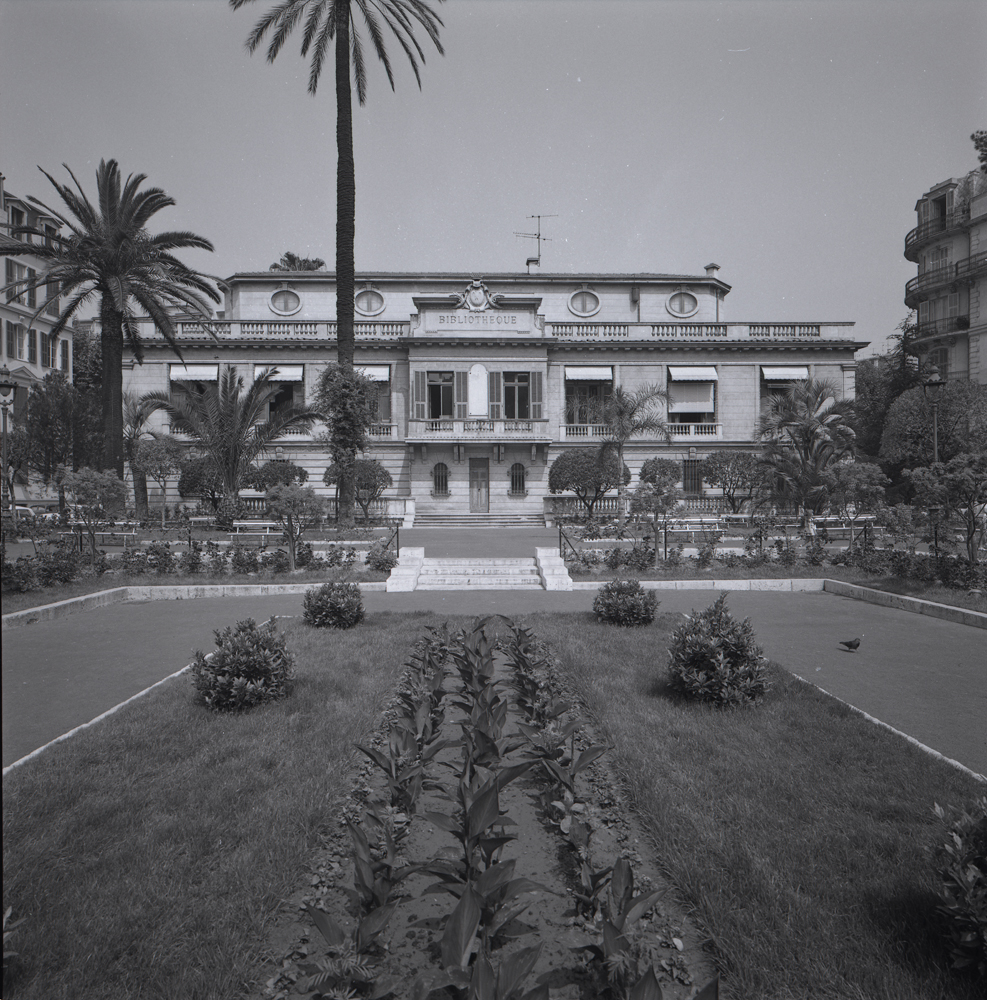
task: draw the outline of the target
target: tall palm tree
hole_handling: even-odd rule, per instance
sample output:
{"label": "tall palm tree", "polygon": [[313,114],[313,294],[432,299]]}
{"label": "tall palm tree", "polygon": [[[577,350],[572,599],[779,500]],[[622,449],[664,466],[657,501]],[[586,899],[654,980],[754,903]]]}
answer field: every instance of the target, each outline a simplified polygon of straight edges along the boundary
{"label": "tall palm tree", "polygon": [[[440,54],[444,53],[438,34],[443,23],[426,0],[280,0],[255,25],[247,38],[247,48],[252,54],[271,32],[266,59],[273,63],[294,28],[304,19],[301,52],[303,58],[311,53],[308,92],[315,96],[330,46],[334,44],[336,108],[337,177],[336,198],[337,360],[347,371],[352,369],[355,344],[354,324],[355,306],[355,171],[353,147],[351,69],[361,107],[366,101],[367,76],[362,38],[354,18],[353,7],[358,9],[377,58],[383,65],[393,91],[395,83],[384,37],[389,29],[404,51],[421,89],[419,61],[424,64],[425,54],[415,35],[416,24],[424,30]],[[343,518],[352,519],[355,453],[341,468],[340,499]],[[234,11],[252,0],[229,0]]]}
{"label": "tall palm tree", "polygon": [[147,420],[153,412],[146,402],[140,398],[136,392],[128,390],[123,393],[122,407],[123,419],[123,447],[125,460],[130,465],[133,481],[134,501],[137,518],[142,521],[148,517],[149,511],[146,474],[135,463],[140,442],[145,432]]}
{"label": "tall palm tree", "polygon": [[[670,435],[667,425],[655,408],[667,398],[667,393],[657,385],[644,385],[632,393],[617,385],[601,404],[601,421],[604,426],[601,454],[612,453],[617,457],[618,469],[624,468],[624,446],[634,435],[649,434],[669,441]],[[622,526],[626,518],[626,485],[618,476],[618,520]]]}
{"label": "tall palm tree", "polygon": [[[176,339],[173,315],[180,311],[208,322],[212,312],[206,299],[219,302],[221,297],[205,277],[175,258],[171,251],[189,248],[213,250],[211,242],[191,232],[166,232],[151,236],[145,227],[153,215],[176,202],[159,188],[140,188],[147,175],[131,174],[124,183],[116,160],[101,161],[96,174],[98,205],[92,205],[69,166],[64,165],[76,187],[64,186],[42,170],[65,204],[67,215],[53,209],[34,197],[28,198],[61,224],[67,234],[55,236],[30,226],[17,230],[39,238],[31,246],[31,253],[48,261],[48,268],[25,287],[58,286],[59,294],[67,299],[49,333],[59,333],[83,304],[98,296],[100,303],[102,370],[103,467],[123,475],[122,357],[125,338],[138,360],[143,359],[142,345],[132,309],[135,303],[150,316],[176,354],[180,354]],[[0,255],[12,255],[24,250],[3,245]],[[49,304],[46,298],[35,315],[40,315]]]}
{"label": "tall palm tree", "polygon": [[841,398],[837,387],[824,379],[793,383],[785,394],[775,397],[759,425],[759,434],[763,442],[762,461],[775,476],[782,494],[796,504],[805,527],[811,515],[820,511],[825,503],[827,492],[825,477],[830,464],[853,454],[855,435],[850,423],[853,412],[853,402]]}
{"label": "tall palm tree", "polygon": [[320,415],[315,410],[293,407],[263,420],[267,404],[279,389],[271,380],[276,377],[276,368],[263,369],[249,388],[244,391],[244,381],[233,365],[227,365],[221,373],[218,382],[199,389],[202,384],[189,384],[189,391],[173,400],[167,391],[146,393],[140,400],[151,412],[163,411],[170,417],[173,431],[189,435],[190,443],[211,461],[222,482],[225,496],[234,500],[245,484],[256,459],[290,428],[310,426]]}

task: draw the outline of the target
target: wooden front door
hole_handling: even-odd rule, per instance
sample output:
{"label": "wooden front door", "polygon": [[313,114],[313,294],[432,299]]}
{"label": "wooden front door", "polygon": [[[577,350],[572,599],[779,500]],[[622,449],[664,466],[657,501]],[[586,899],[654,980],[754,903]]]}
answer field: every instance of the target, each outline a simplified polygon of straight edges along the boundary
{"label": "wooden front door", "polygon": [[470,513],[485,513],[489,511],[489,459],[483,458],[469,458],[470,487]]}

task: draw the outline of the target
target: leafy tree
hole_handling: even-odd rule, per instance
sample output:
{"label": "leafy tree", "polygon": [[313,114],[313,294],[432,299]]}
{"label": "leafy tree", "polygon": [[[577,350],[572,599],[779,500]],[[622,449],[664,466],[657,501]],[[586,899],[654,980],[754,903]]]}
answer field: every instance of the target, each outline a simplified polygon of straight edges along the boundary
{"label": "leafy tree", "polygon": [[308,528],[320,523],[325,517],[325,500],[316,494],[312,488],[304,487],[298,485],[281,483],[273,486],[265,495],[268,511],[282,527],[285,541],[288,547],[289,567],[293,571],[296,567],[297,546],[304,531]]}
{"label": "leafy tree", "polygon": [[963,527],[968,558],[971,564],[977,564],[979,547],[987,529],[987,454],[960,453],[947,462],[914,469],[907,474],[916,489],[916,501],[925,508],[936,507],[942,508],[947,519],[956,519]]}
{"label": "leafy tree", "polygon": [[[381,497],[393,483],[391,475],[379,461],[371,459],[356,459],[355,466],[356,499],[363,511],[365,522],[370,520],[370,507],[373,502]],[[339,482],[340,467],[334,463],[326,469],[323,482],[328,486],[334,485]]]}
{"label": "leafy tree", "polygon": [[149,393],[142,398],[153,411],[162,410],[168,415],[175,431],[190,436],[190,442],[202,456],[208,458],[223,486],[224,497],[235,500],[251,475],[253,463],[274,441],[292,427],[307,427],[320,416],[316,411],[305,408],[291,408],[261,422],[268,403],[278,390],[272,382],[273,368],[262,369],[250,387],[244,390],[244,381],[231,364],[222,369],[218,382],[205,384],[201,392],[193,389],[173,401],[168,392]]}
{"label": "leafy tree", "polygon": [[315,407],[328,425],[328,435],[325,439],[332,462],[337,467],[338,487],[337,521],[352,525],[356,486],[356,454],[365,450],[369,442],[368,431],[375,418],[378,395],[377,384],[356,371],[339,364],[330,363],[320,372],[314,396]]}
{"label": "leafy tree", "polygon": [[[208,300],[220,302],[220,296],[207,279],[172,256],[175,250],[187,248],[214,250],[211,242],[190,232],[167,232],[152,236],[145,228],[153,215],[176,202],[159,188],[139,189],[147,175],[129,175],[124,184],[116,160],[103,161],[96,172],[98,207],[92,205],[72,171],[65,166],[77,190],[61,184],[42,170],[68,209],[64,215],[33,197],[29,199],[58,221],[69,235],[52,237],[35,227],[22,227],[19,231],[37,237],[31,253],[48,261],[48,268],[32,281],[22,284],[38,288],[57,281],[61,296],[60,313],[50,332],[59,333],[81,306],[95,296],[100,300],[101,348],[101,390],[103,433],[103,466],[124,474],[122,395],[122,363],[124,338],[139,361],[144,353],[132,307],[134,303],[149,315],[174,351],[180,355],[175,337],[175,313],[192,313],[207,323],[212,316]],[[21,253],[17,247],[0,246],[0,255]],[[40,315],[49,303],[42,301],[35,315]]]}
{"label": "leafy tree", "polygon": [[[421,89],[419,62],[425,63],[424,50],[415,35],[416,26],[422,28],[440,54],[444,52],[438,36],[442,21],[426,0],[281,0],[257,21],[246,42],[252,54],[271,32],[266,54],[269,62],[274,62],[295,26],[304,22],[301,51],[303,58],[311,53],[308,92],[315,96],[327,56],[334,60],[336,107],[337,176],[336,193],[336,230],[337,360],[347,372],[352,371],[355,345],[355,169],[353,149],[351,66],[360,105],[366,104],[367,73],[363,42],[353,9],[359,10],[374,52],[383,65],[393,91],[395,82],[384,38],[387,30],[394,36],[407,58]],[[351,522],[353,501],[352,462],[356,456],[342,440],[335,449],[351,457],[341,463],[340,499],[344,521]],[[230,0],[235,11],[251,0]],[[351,421],[343,417],[336,425],[341,430]]]}
{"label": "leafy tree", "polygon": [[[987,387],[965,380],[947,381],[939,392],[937,421],[939,459],[944,462],[963,452],[977,453],[987,448]],[[919,386],[903,393],[889,408],[881,443],[880,458],[886,462],[901,462],[908,466],[930,466],[933,459],[933,429],[932,404]]]}
{"label": "leafy tree", "polygon": [[[657,385],[646,385],[631,393],[617,385],[603,402],[601,410],[602,422],[605,428],[601,450],[605,454],[612,453],[616,460],[616,469],[624,466],[624,446],[632,437],[646,433],[669,440],[670,435],[666,424],[655,408],[668,397],[666,392]],[[618,480],[618,519],[622,526],[626,517],[625,484]]]}
{"label": "leafy tree", "polygon": [[573,492],[584,506],[588,517],[592,517],[595,506],[604,495],[620,483],[627,485],[632,476],[626,465],[620,466],[615,453],[605,453],[589,448],[566,450],[556,458],[549,470],[548,485],[551,493]]}
{"label": "leafy tree", "polygon": [[123,506],[126,500],[126,485],[113,469],[101,472],[88,468],[84,468],[76,472],[67,472],[63,478],[64,489],[73,497],[77,515],[84,525],[88,535],[92,557],[96,558],[95,532],[110,521],[112,511]]}
{"label": "leafy tree", "polygon": [[273,263],[269,268],[270,271],[317,271],[325,268],[325,261],[320,258],[311,259],[302,257],[290,252],[284,252],[278,262]]}
{"label": "leafy tree", "polygon": [[850,401],[841,399],[835,386],[825,381],[810,380],[793,384],[785,394],[772,400],[770,409],[762,419],[759,430],[763,442],[762,461],[774,478],[777,494],[795,504],[806,528],[812,515],[824,510],[827,494],[825,474],[831,464],[853,453],[854,433],[849,421],[853,406]]}
{"label": "leafy tree", "polygon": [[308,478],[308,473],[304,468],[283,460],[275,460],[267,462],[259,468],[253,471],[246,485],[261,492],[265,492],[278,485],[304,484]]}
{"label": "leafy tree", "polygon": [[123,393],[123,432],[124,456],[130,467],[132,475],[136,516],[141,522],[148,517],[147,473],[136,461],[138,450],[145,432],[146,424],[151,412],[147,404],[133,391],[128,390]]}
{"label": "leafy tree", "polygon": [[166,519],[166,490],[168,480],[180,471],[182,462],[187,446],[173,438],[166,436],[157,436],[139,441],[133,461],[133,468],[144,476],[153,479],[161,488],[161,527],[165,529]]}
{"label": "leafy tree", "polygon": [[658,564],[658,544],[659,532],[667,526],[673,515],[681,510],[682,491],[677,487],[681,479],[681,468],[679,463],[667,459],[653,458],[643,462],[637,489],[630,496],[630,511],[636,514],[645,513],[651,515],[655,541],[655,564]]}
{"label": "leafy tree", "polygon": [[850,536],[848,548],[853,550],[856,520],[862,516],[879,510],[884,506],[886,486],[891,482],[877,464],[863,462],[837,462],[830,467],[825,478],[830,508],[850,523]]}
{"label": "leafy tree", "polygon": [[973,143],[978,154],[978,158],[981,165],[980,170],[987,174],[987,130],[978,130],[972,134],[970,138]]}
{"label": "leafy tree", "polygon": [[719,488],[734,514],[741,512],[745,503],[751,503],[767,486],[764,467],[756,454],[749,452],[739,452],[728,450],[719,450],[713,452],[703,460],[700,469],[702,480],[713,487]]}
{"label": "leafy tree", "polygon": [[178,491],[181,498],[203,498],[209,501],[215,512],[224,494],[223,481],[213,461],[207,457],[187,457],[181,464],[179,471]]}

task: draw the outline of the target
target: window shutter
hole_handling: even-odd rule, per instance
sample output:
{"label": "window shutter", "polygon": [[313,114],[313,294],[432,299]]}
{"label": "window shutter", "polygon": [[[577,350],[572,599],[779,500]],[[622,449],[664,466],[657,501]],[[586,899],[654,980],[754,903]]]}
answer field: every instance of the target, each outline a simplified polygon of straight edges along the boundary
{"label": "window shutter", "polygon": [[65,372],[69,371],[69,340],[60,340],[60,369]]}
{"label": "window shutter", "polygon": [[[9,285],[16,280],[16,274],[14,262],[9,259],[5,259],[5,285]],[[6,292],[6,301],[12,301],[16,295],[16,291],[9,288]]]}
{"label": "window shutter", "polygon": [[502,411],[502,372],[489,372],[489,411],[491,419],[500,419]]}
{"label": "window shutter", "polygon": [[947,215],[952,213],[954,209],[954,191],[951,189],[946,192],[946,209]]}
{"label": "window shutter", "polygon": [[[28,289],[27,298],[27,302],[28,306],[34,308],[37,304],[37,290],[33,285]],[[33,282],[37,280],[37,273],[34,269],[28,268],[27,271],[27,277],[28,281]]]}
{"label": "window shutter", "polygon": [[28,337],[28,361],[32,364],[37,364],[38,360],[38,347],[37,343],[38,333],[37,329],[30,329]]}
{"label": "window shutter", "polygon": [[922,301],[919,305],[919,322],[924,324],[924,323],[928,322],[929,316],[929,301]]}
{"label": "window shutter", "polygon": [[950,318],[958,316],[959,311],[959,292],[955,293],[950,293],[948,297],[948,315]]}
{"label": "window shutter", "polygon": [[530,378],[531,400],[531,415],[532,419],[541,419],[543,412],[543,372],[530,372]]}
{"label": "window shutter", "polygon": [[455,397],[455,419],[466,419],[468,415],[468,372],[462,371],[458,371],[454,373]]}
{"label": "window shutter", "polygon": [[41,366],[44,368],[51,368],[51,339],[46,333],[41,333]]}
{"label": "window shutter", "polygon": [[413,407],[413,418],[422,420],[426,418],[427,373],[423,371],[415,371],[414,376]]}
{"label": "window shutter", "polygon": [[6,326],[6,352],[8,359],[12,359],[16,358],[16,325],[8,320]]}

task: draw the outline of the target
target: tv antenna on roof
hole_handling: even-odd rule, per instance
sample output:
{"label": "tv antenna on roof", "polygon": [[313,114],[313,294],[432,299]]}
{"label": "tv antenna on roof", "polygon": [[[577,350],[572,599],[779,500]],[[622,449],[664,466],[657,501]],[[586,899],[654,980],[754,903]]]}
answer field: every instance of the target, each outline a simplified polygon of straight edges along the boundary
{"label": "tv antenna on roof", "polygon": [[531,219],[533,218],[537,220],[537,232],[533,234],[531,233],[514,232],[515,237],[535,239],[537,242],[537,256],[527,258],[526,263],[529,275],[531,265],[540,266],[541,242],[551,242],[551,240],[541,235],[541,219],[546,218],[559,217],[557,215],[537,215],[527,216],[526,218]]}

